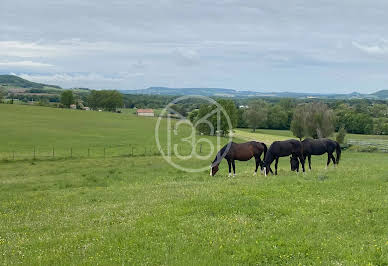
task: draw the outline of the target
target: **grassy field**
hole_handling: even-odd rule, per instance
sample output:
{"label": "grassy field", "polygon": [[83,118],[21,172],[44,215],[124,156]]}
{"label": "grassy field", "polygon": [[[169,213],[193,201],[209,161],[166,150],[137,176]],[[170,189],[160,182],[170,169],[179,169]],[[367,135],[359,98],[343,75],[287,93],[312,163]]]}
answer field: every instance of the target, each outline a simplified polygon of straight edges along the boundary
{"label": "grassy field", "polygon": [[[388,170],[386,154],[348,152],[344,151],[339,167],[325,170],[325,157],[313,157],[313,171],[300,175],[290,172],[287,157],[280,160],[278,176],[253,176],[254,161],[236,163],[237,174],[235,178],[227,178],[227,164],[223,161],[216,176],[210,177],[208,171],[197,173],[187,173],[169,166],[160,156],[119,157],[0,161],[0,264],[165,264],[174,265],[191,264],[259,264],[386,265],[388,261]],[[2,124],[12,128],[12,134],[7,134],[3,126],[0,130],[1,148],[9,147],[9,142],[24,148],[29,145],[27,129],[35,143],[45,144],[47,139],[64,146],[75,142],[86,148],[90,137],[97,146],[101,140],[106,143],[125,142],[128,132],[141,132],[137,140],[153,142],[154,120],[99,112],[80,112],[33,107],[12,107],[0,105]],[[290,137],[271,132],[259,132],[264,142]],[[182,164],[193,167],[202,166],[203,162],[193,159]],[[67,130],[72,121],[80,126]],[[17,121],[26,121],[22,127]]]}
{"label": "grassy field", "polygon": [[[104,152],[106,157],[138,155],[150,155],[159,153],[155,140],[155,129],[156,117],[138,117],[132,114],[125,113],[119,114],[115,113],[73,110],[33,106],[0,104],[0,115],[1,119],[0,136],[0,159],[33,159],[35,149],[35,157],[41,159],[51,159],[54,147],[54,158],[74,157],[104,157]],[[180,143],[182,148],[182,154],[190,153],[190,146],[185,144],[181,139],[190,135],[191,130],[183,125],[178,128],[178,134],[171,133],[173,143]],[[166,151],[167,136],[166,121],[162,119],[160,134],[160,142],[162,150]],[[204,144],[202,149],[205,154],[210,150],[208,146]],[[223,143],[227,142],[228,138],[224,138]],[[212,139],[203,135],[203,138]]]}

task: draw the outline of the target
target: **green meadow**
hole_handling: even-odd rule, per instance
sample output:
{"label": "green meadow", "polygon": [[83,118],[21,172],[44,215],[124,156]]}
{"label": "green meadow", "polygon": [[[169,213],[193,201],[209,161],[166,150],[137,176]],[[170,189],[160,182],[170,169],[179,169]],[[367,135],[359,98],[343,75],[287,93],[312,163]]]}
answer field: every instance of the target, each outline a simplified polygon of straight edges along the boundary
{"label": "green meadow", "polygon": [[[167,133],[165,119],[161,120],[159,133],[160,147],[158,147],[155,138],[155,126],[157,121],[157,117],[138,117],[131,112],[126,112],[121,114],[104,112],[84,111],[33,106],[0,104],[0,159],[9,160],[34,159],[43,159],[91,157],[95,158],[121,156],[139,156],[160,154],[160,149],[166,153]],[[187,142],[182,141],[182,138],[188,137],[193,132],[186,125],[178,125],[175,132],[170,132],[172,143],[180,144],[180,152],[188,155],[191,149]],[[203,154],[210,151],[209,146],[204,143],[202,149]],[[224,138],[221,143],[226,144],[228,139]],[[201,136],[212,141],[211,137]],[[196,149],[199,153],[199,145]]]}
{"label": "green meadow", "polygon": [[[227,178],[227,165],[224,160],[216,177],[210,177],[208,171],[190,173],[171,167],[158,153],[130,154],[130,146],[156,146],[154,134],[156,118],[140,118],[130,114],[118,114],[2,104],[0,108],[0,214],[0,264],[123,264],[206,265],[255,264],[388,265],[388,176],[387,155],[383,153],[364,153],[344,151],[339,166],[324,169],[326,156],[313,157],[312,170],[303,174],[291,173],[288,158],[280,159],[278,176],[253,175],[254,161],[236,163],[236,178]],[[288,132],[235,130],[235,142],[253,138],[267,143],[291,137]],[[210,163],[195,159],[179,162],[186,167],[200,167]],[[88,148],[107,149],[106,158],[97,153],[89,157],[84,153]],[[183,127],[172,143],[181,144],[181,138],[190,135],[190,129]],[[34,161],[29,155],[33,146],[47,150],[47,157],[42,151]],[[49,152],[53,145],[60,155],[50,159]],[[18,151],[20,158],[10,159],[11,151]],[[66,152],[73,146],[74,155],[71,159]],[[166,144],[166,133],[162,133],[162,145]],[[215,142],[213,137],[206,137],[210,141]],[[209,150],[204,146],[204,154]]]}

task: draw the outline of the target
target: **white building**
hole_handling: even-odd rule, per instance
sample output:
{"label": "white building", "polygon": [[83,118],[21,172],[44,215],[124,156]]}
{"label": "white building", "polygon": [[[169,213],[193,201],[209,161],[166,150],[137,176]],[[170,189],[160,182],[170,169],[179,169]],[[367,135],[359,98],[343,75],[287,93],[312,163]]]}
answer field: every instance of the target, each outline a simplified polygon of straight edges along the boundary
{"label": "white building", "polygon": [[154,117],[154,110],[152,109],[137,109],[136,114],[139,116],[145,116]]}

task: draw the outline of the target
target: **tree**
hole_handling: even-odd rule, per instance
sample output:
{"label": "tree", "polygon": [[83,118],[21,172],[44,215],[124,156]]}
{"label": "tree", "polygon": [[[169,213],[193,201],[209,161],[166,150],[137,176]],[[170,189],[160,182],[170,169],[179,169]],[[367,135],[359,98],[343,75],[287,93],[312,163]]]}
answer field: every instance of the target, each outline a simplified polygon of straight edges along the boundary
{"label": "tree", "polygon": [[345,128],[342,126],[339,130],[336,136],[336,141],[341,144],[343,144],[345,140],[346,132]]}
{"label": "tree", "polygon": [[291,129],[295,136],[301,139],[304,136],[310,136],[314,138],[324,138],[328,137],[333,134],[334,130],[335,121],[335,117],[334,113],[326,104],[318,102],[319,103],[310,103],[300,106],[295,110],[293,120],[291,124]]}
{"label": "tree", "polygon": [[199,111],[200,110],[196,109],[190,112],[188,117],[191,122],[192,123],[193,123],[197,120]]}
{"label": "tree", "polygon": [[248,108],[244,113],[244,117],[252,131],[253,131],[254,133],[257,128],[264,127],[268,117],[267,104],[262,100],[258,100],[251,103]]}
{"label": "tree", "polygon": [[305,109],[303,105],[299,106],[298,106],[294,112],[293,117],[290,128],[294,136],[298,137],[301,141],[305,134],[305,120],[304,109]]}
{"label": "tree", "polygon": [[247,128],[248,126],[246,119],[245,121],[244,115],[245,109],[243,108],[238,108],[237,111],[237,127],[240,128]]}
{"label": "tree", "polygon": [[275,129],[287,129],[288,117],[288,116],[287,112],[283,110],[283,108],[279,105],[275,105],[271,107],[270,106],[268,113],[268,119],[267,124],[268,128]]}
{"label": "tree", "polygon": [[[228,121],[224,113],[222,111],[220,115],[221,121],[220,126],[221,126],[220,130],[222,135],[227,135],[229,134],[229,130],[231,130],[237,126],[237,109],[233,101],[231,100],[222,99],[217,101],[223,108],[229,118],[231,125],[229,125]],[[229,127],[231,126],[232,128]]]}
{"label": "tree", "polygon": [[[220,128],[218,128],[218,112],[216,112],[209,117],[203,120],[200,120],[217,109],[217,105],[206,104],[202,104],[199,109],[196,117],[196,121],[202,121],[198,124],[197,129],[201,134],[211,135],[215,134],[217,130],[220,135],[228,135],[230,130],[237,125],[237,110],[235,105],[233,101],[229,100],[222,99],[217,101],[221,105],[225,111],[226,115],[223,112],[219,111],[220,117],[219,115],[220,121]],[[229,118],[231,124],[230,126],[226,114]]]}
{"label": "tree", "polygon": [[70,108],[70,105],[74,103],[74,96],[72,91],[70,90],[64,90],[66,91],[62,92],[60,101],[65,107]]}
{"label": "tree", "polygon": [[[215,134],[214,129],[215,131],[214,122],[213,120],[212,122],[212,117],[209,117],[209,118],[202,121],[197,125],[197,129],[199,133],[207,135],[213,135]],[[206,104],[202,104],[199,109],[197,117],[196,122],[203,118],[208,114],[212,112],[215,108],[215,106],[214,105]]]}
{"label": "tree", "polygon": [[384,135],[388,134],[388,125],[387,121],[383,118],[377,118],[375,122],[373,132],[373,134],[380,135]]}
{"label": "tree", "polygon": [[95,110],[100,108],[105,110],[108,111],[114,111],[118,108],[123,106],[123,96],[120,92],[112,90],[102,90],[100,91],[92,90],[87,100],[89,107]]}
{"label": "tree", "polygon": [[351,109],[348,109],[350,110],[340,112],[338,116],[338,123],[342,125],[346,128],[348,132],[352,133],[363,134],[369,134],[373,132],[373,121],[372,117],[367,114],[362,113],[358,113]]}
{"label": "tree", "polygon": [[117,91],[113,90],[105,90],[107,91],[103,91],[104,95],[103,108],[108,111],[116,111],[116,109],[122,107],[123,105],[123,97],[121,93]]}
{"label": "tree", "polygon": [[329,109],[327,105],[323,103],[319,102],[317,103],[310,103],[306,105],[307,112],[306,113],[307,117],[306,118],[306,125],[307,135],[308,135],[314,138],[325,138],[330,136],[334,133],[335,117],[333,110]]}

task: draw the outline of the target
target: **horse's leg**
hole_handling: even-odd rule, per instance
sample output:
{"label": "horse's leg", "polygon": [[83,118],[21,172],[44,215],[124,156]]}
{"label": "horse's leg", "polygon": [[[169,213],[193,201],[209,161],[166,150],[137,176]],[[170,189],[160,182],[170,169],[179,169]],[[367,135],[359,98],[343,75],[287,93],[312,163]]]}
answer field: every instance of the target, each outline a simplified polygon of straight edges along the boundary
{"label": "horse's leg", "polygon": [[269,165],[269,170],[271,174],[275,174],[274,173],[271,167]]}
{"label": "horse's leg", "polygon": [[333,153],[331,153],[331,158],[333,162],[334,168],[336,165],[336,161],[334,155],[333,157]]}
{"label": "horse's leg", "polygon": [[299,159],[299,160],[302,166],[303,174],[305,171],[305,161],[302,154],[301,156],[300,154]]}
{"label": "horse's leg", "polygon": [[234,177],[236,175],[235,170],[235,160],[232,160],[233,174]]}
{"label": "horse's leg", "polygon": [[256,175],[257,174],[257,170],[259,166],[261,161],[260,156],[256,156],[255,159],[256,165],[254,175]]}
{"label": "horse's leg", "polygon": [[331,157],[330,158],[330,153],[328,153],[328,158],[327,163],[325,169],[327,169],[327,168],[330,163]]}
{"label": "horse's leg", "polygon": [[231,161],[230,160],[226,161],[228,162],[228,166],[229,172],[228,176],[230,177],[231,175]]}
{"label": "horse's leg", "polygon": [[309,171],[310,170],[311,172],[311,155],[308,155]]}
{"label": "horse's leg", "polygon": [[276,157],[275,166],[275,175],[277,175],[277,171],[278,165],[279,157]]}

